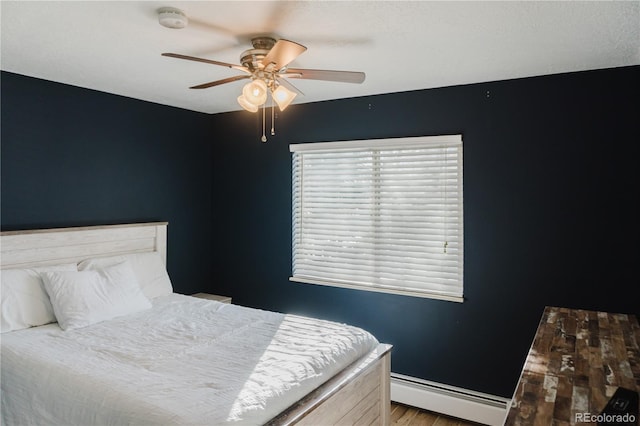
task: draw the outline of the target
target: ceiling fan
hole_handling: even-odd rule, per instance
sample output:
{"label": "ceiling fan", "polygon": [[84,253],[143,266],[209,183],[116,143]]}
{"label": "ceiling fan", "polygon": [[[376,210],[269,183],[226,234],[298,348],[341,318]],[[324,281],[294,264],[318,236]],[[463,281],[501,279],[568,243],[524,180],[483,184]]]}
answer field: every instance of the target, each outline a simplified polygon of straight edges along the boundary
{"label": "ceiling fan", "polygon": [[265,104],[269,93],[282,111],[289,105],[298,93],[302,93],[290,83],[287,79],[305,79],[352,83],[362,83],[365,79],[365,73],[361,72],[294,68],[287,67],[290,63],[307,50],[305,46],[289,40],[283,39],[277,40],[268,36],[259,36],[252,39],[253,48],[245,51],[240,56],[240,65],[173,53],[162,53],[163,56],[211,64],[231,68],[242,72],[242,74],[190,87],[192,89],[203,89],[245,79],[251,80],[243,89],[243,93],[238,98],[239,104],[248,111],[255,112]]}

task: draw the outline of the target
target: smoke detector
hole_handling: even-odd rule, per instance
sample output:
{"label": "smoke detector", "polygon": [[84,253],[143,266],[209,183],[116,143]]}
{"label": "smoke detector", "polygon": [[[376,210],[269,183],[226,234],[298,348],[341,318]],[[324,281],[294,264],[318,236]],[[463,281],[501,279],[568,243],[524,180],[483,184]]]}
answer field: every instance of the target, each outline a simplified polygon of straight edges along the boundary
{"label": "smoke detector", "polygon": [[181,29],[186,27],[188,23],[188,18],[182,10],[176,8],[170,7],[163,7],[158,10],[158,19],[160,24],[165,27],[173,29]]}

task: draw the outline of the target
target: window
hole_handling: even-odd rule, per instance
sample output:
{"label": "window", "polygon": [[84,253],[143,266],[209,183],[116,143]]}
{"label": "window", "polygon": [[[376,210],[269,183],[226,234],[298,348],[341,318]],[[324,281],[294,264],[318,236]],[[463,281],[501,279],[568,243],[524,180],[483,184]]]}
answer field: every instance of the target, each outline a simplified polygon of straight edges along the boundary
{"label": "window", "polygon": [[463,248],[462,135],[297,144],[290,145],[292,156],[292,217],[293,223],[292,246],[292,281],[345,287],[457,301],[463,301]]}

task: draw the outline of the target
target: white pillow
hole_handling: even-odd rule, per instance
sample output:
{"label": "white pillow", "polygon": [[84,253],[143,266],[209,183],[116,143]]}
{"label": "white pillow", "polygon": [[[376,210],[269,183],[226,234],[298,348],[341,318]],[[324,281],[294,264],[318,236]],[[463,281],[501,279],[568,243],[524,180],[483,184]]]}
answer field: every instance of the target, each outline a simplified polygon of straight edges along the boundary
{"label": "white pillow", "polygon": [[43,284],[41,273],[47,271],[77,271],[76,263],[31,268],[27,269],[7,269],[0,271],[1,291],[1,333],[52,323],[56,321],[50,301]]}
{"label": "white pillow", "polygon": [[126,261],[97,271],[65,272],[42,272],[43,280],[46,291],[49,295],[54,312],[60,326],[64,331],[84,327],[99,322],[150,308],[151,304],[142,292],[129,262]]}
{"label": "white pillow", "polygon": [[107,257],[86,259],[78,264],[78,271],[93,270],[100,270],[107,266],[113,265],[128,260],[146,297],[152,299],[156,297],[170,294],[174,291],[165,266],[160,255],[156,252],[145,252],[143,253],[137,253]]}

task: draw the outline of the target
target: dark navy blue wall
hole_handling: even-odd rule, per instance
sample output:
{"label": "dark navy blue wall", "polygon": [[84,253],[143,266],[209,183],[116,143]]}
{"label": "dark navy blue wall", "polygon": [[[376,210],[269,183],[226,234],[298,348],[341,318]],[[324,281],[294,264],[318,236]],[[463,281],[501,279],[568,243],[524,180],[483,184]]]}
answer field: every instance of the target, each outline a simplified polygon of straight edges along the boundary
{"label": "dark navy blue wall", "polygon": [[[634,202],[638,197],[638,174],[634,152],[636,146],[640,67],[629,67],[290,106],[277,120],[276,132],[265,145],[259,141],[261,126],[257,115],[241,112],[209,116],[9,74],[2,73],[2,229],[145,220],[169,220],[170,271],[178,292],[206,291],[233,296],[235,302],[261,308],[316,316],[364,326],[383,341],[394,344],[392,369],[396,372],[510,398],[545,304],[640,314],[636,276],[639,230]],[[288,281],[291,267],[291,163],[288,143],[446,134],[464,134],[465,260],[465,303],[455,303],[294,283]]]}
{"label": "dark navy blue wall", "polygon": [[[263,308],[322,317],[363,326],[383,341],[393,344],[392,368],[395,372],[507,397],[511,397],[545,304],[640,314],[640,302],[636,272],[639,233],[638,214],[632,205],[638,198],[638,167],[633,153],[638,140],[640,66],[444,88],[292,106],[277,119],[277,136],[261,144],[259,118],[249,113],[218,115],[215,119],[224,121],[225,134],[216,148],[220,161],[214,160],[214,192],[221,209],[214,209],[219,260],[218,281],[210,290],[233,296],[236,302]],[[456,303],[318,286],[290,282],[291,188],[289,143],[447,134],[464,134],[465,303]]]}
{"label": "dark navy blue wall", "polygon": [[1,82],[1,222],[3,230],[149,221],[169,221],[168,267],[175,287],[184,292],[197,291],[211,270],[211,142],[207,115],[3,72]]}

